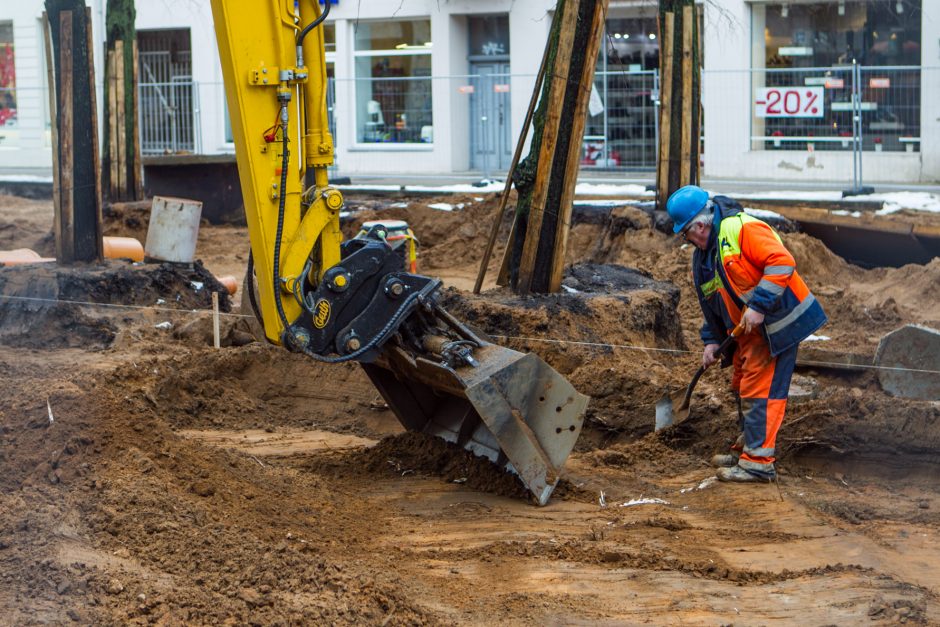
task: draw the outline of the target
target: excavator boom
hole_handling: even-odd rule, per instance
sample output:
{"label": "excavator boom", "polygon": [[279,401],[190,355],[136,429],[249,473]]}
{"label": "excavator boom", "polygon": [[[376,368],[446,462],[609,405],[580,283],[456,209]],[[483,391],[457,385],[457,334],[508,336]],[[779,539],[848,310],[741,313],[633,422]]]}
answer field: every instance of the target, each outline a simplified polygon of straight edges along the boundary
{"label": "excavator boom", "polygon": [[326,101],[327,79],[321,27],[331,3],[322,10],[315,0],[211,0],[251,245],[250,268],[254,268],[256,314],[269,341],[322,362],[358,361],[405,428],[441,437],[517,473],[540,505],[546,503],[581,429],[588,399],[536,355],[519,353],[497,345],[466,327],[439,305],[440,280],[404,271],[401,259],[386,241],[387,233],[381,225],[373,226],[366,237],[343,241],[339,220],[343,194],[328,183],[327,168],[333,163],[333,142],[328,126]]}

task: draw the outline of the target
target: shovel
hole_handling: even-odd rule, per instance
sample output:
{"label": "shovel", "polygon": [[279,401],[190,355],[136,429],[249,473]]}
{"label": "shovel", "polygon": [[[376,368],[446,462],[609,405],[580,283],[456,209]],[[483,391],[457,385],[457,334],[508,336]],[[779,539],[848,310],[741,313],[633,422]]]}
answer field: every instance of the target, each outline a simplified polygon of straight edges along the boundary
{"label": "shovel", "polygon": [[[688,418],[690,411],[690,401],[692,393],[700,378],[708,367],[704,365],[697,370],[690,383],[686,388],[663,396],[656,404],[655,423],[655,430],[658,431],[666,427],[680,423]],[[716,352],[717,357],[723,355],[733,341],[744,331],[743,319],[720,345]]]}

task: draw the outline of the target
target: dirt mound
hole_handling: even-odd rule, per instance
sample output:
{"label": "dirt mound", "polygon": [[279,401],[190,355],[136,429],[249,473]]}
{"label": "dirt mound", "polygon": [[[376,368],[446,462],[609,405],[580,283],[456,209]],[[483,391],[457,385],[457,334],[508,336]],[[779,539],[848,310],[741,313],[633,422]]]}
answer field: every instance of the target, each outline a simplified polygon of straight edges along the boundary
{"label": "dirt mound", "polygon": [[30,200],[0,193],[0,214],[4,215],[0,227],[0,250],[11,250],[19,248],[28,248],[47,258],[55,255],[55,244],[52,230],[54,217],[52,203],[48,200]]}
{"label": "dirt mound", "polygon": [[[434,270],[465,265],[479,264],[492,224],[492,216],[499,203],[499,197],[491,194],[486,196],[451,196],[439,198],[423,198],[419,200],[401,200],[389,201],[382,206],[371,205],[356,212],[344,230],[347,237],[354,236],[363,222],[380,219],[399,219],[406,220],[419,240],[419,271],[433,274]],[[511,210],[507,209],[499,239],[500,247],[494,254],[491,267],[495,268],[501,257],[502,244],[506,239],[511,221]],[[510,206],[514,203],[511,197]]]}
{"label": "dirt mound", "polygon": [[[451,289],[445,293],[444,306],[458,317],[491,336],[498,342],[521,352],[535,352],[571,381],[579,391],[591,397],[586,423],[602,431],[637,434],[651,430],[650,411],[656,396],[669,378],[669,371],[661,358],[674,351],[685,352],[680,318],[677,314],[678,292],[672,285],[653,280],[646,274],[616,265],[585,265],[573,267],[564,280],[564,284],[578,284],[577,292],[519,297],[506,290],[492,290],[480,296],[471,296]],[[597,444],[588,433],[578,446],[592,446]]]}
{"label": "dirt mound", "polygon": [[[423,613],[401,596],[391,575],[372,576],[356,565],[354,546],[364,539],[330,514],[349,510],[345,495],[313,476],[268,473],[249,457],[218,451],[207,457],[199,446],[177,438],[130,379],[71,377],[66,370],[55,375],[69,381],[47,390],[56,421],[46,419],[46,399],[15,398],[11,387],[2,393],[5,408],[18,407],[0,432],[0,459],[5,470],[0,479],[0,557],[5,565],[0,580],[5,594],[18,595],[11,623],[30,621],[97,623],[161,622],[168,624],[276,623],[343,624],[379,623],[392,612],[403,621],[421,625]],[[46,387],[46,377],[32,378],[32,384]]]}
{"label": "dirt mound", "polygon": [[111,203],[105,205],[102,211],[102,225],[104,235],[113,236],[133,237],[142,243],[146,241],[146,237],[149,224],[152,200]]}
{"label": "dirt mound", "polygon": [[170,264],[146,265],[111,261],[100,265],[64,267],[53,264],[39,264],[0,268],[0,342],[13,346],[40,348],[78,346],[103,347],[112,343],[122,315],[133,312],[134,308],[195,309],[211,309],[211,292],[220,293],[220,309],[225,312],[231,311],[231,304],[226,289],[198,262],[191,267]]}
{"label": "dirt mound", "polygon": [[[471,489],[526,500],[530,498],[530,494],[515,474],[502,470],[487,460],[441,439],[414,432],[409,432],[385,438],[375,446],[352,455],[341,456],[341,466],[346,473],[353,469],[377,475],[405,477],[414,474],[438,477],[445,481],[465,485]],[[335,463],[316,460],[308,467],[316,472],[337,471]]]}

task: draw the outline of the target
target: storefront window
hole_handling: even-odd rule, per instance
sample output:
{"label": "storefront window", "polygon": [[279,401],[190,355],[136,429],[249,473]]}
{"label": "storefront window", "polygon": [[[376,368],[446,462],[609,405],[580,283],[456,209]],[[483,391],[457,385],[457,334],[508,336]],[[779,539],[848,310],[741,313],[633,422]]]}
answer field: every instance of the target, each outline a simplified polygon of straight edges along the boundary
{"label": "storefront window", "polygon": [[358,141],[362,143],[422,143],[432,138],[431,54],[430,20],[408,21],[392,21],[360,24],[355,37],[355,57]]}
{"label": "storefront window", "polygon": [[326,53],[335,53],[336,49],[336,23],[328,22],[323,24],[322,29],[323,27],[324,47]]}
{"label": "storefront window", "polygon": [[581,166],[600,168],[629,167],[641,169],[654,167],[656,155],[656,111],[654,96],[659,59],[658,25],[653,14],[646,16],[611,18],[607,20],[595,74],[595,88],[592,97],[593,104],[587,121]]}
{"label": "storefront window", "polygon": [[495,16],[469,17],[468,21],[470,40],[470,57],[480,57],[504,56],[510,54],[509,21],[507,15]]}
{"label": "storefront window", "polygon": [[858,76],[852,71],[853,59],[860,67],[860,80],[857,86],[861,101],[862,148],[871,151],[915,152],[920,150],[921,46],[921,0],[833,0],[809,4],[782,3],[753,6],[754,32],[764,32],[765,49],[755,51],[754,68],[767,70],[753,73],[755,113],[752,137],[755,149],[824,151],[831,150],[851,150],[853,146],[852,113],[852,94]]}
{"label": "storefront window", "polygon": [[0,127],[6,126],[8,127],[15,126],[17,117],[17,110],[15,84],[15,70],[13,28],[12,22],[0,22]]}
{"label": "storefront window", "polygon": [[921,56],[921,19],[920,0],[872,0],[857,2],[849,1],[812,4],[771,4],[766,7],[766,68],[812,67],[824,67],[836,65],[851,65],[853,58],[862,66],[919,65]]}

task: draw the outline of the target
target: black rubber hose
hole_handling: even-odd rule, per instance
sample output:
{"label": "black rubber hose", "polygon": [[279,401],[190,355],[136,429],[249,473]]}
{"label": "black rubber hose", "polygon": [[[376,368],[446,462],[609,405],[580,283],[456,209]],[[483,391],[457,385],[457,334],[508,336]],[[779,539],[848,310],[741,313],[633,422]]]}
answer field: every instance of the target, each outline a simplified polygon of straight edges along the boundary
{"label": "black rubber hose", "polygon": [[249,250],[249,255],[246,274],[246,289],[252,311],[257,321],[263,326],[263,318],[257,300],[254,283],[255,279],[254,272],[253,251]]}
{"label": "black rubber hose", "polygon": [[324,21],[330,12],[331,4],[331,0],[326,0],[324,8],[320,16],[307,26],[298,34],[297,41],[298,46],[302,45],[304,39],[309,32]]}
{"label": "black rubber hose", "polygon": [[[273,274],[273,288],[278,315],[286,331],[290,332],[293,338],[293,331],[284,311],[280,291],[279,259],[285,214],[287,174],[289,165],[288,136],[289,125],[282,119],[282,160],[279,193],[278,214],[277,227],[274,245]],[[285,109],[287,105],[282,105]]]}

